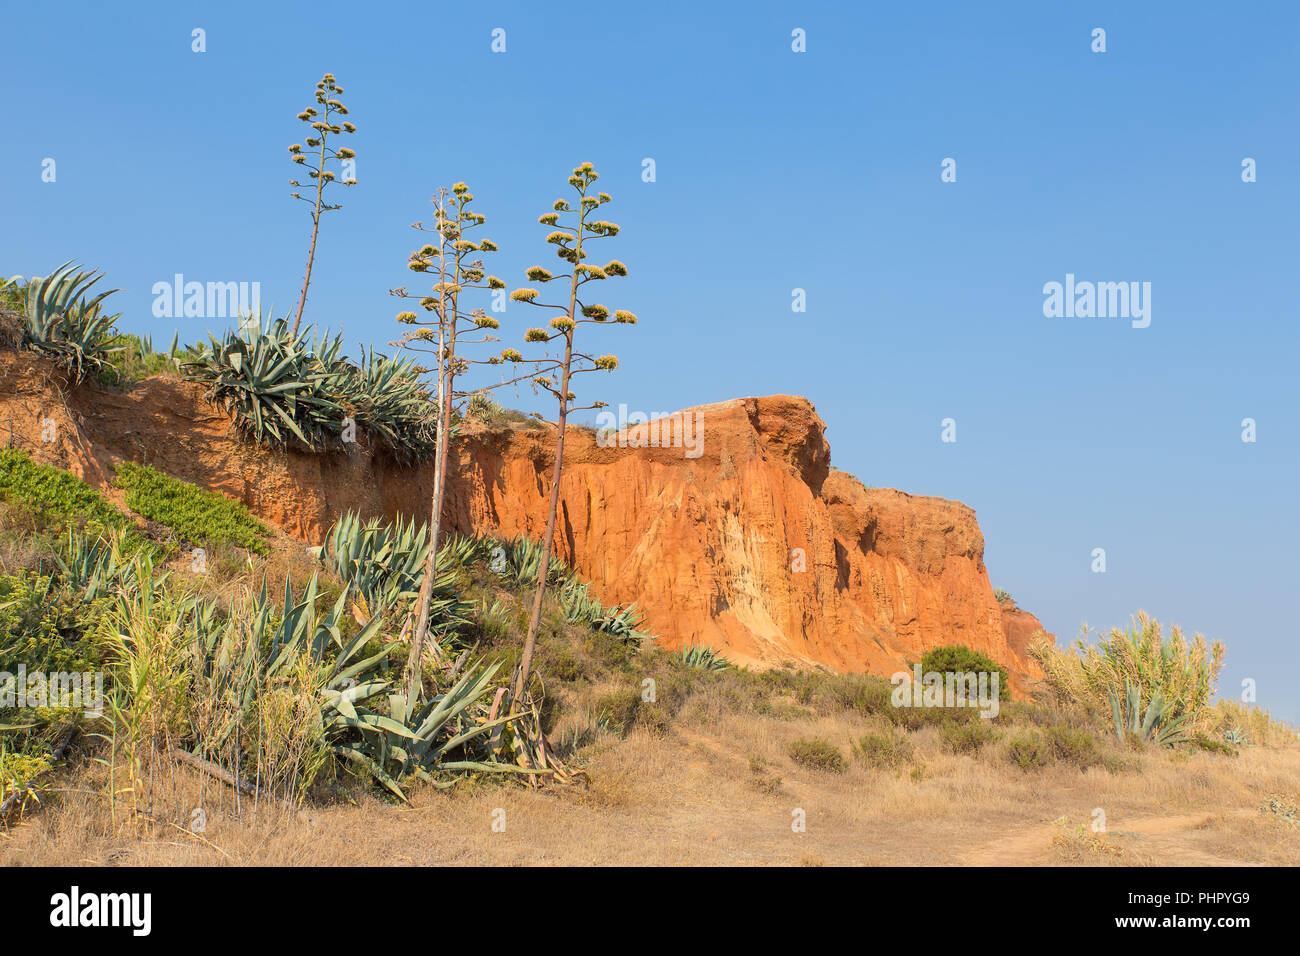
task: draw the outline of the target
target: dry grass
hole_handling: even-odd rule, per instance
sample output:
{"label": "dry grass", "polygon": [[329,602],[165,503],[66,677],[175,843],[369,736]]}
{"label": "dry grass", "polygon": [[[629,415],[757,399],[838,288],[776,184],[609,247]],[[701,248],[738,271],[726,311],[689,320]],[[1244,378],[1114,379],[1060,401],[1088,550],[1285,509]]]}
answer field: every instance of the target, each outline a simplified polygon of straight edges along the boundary
{"label": "dry grass", "polygon": [[[551,792],[474,781],[450,791],[416,787],[409,807],[391,805],[361,786],[335,786],[308,814],[292,814],[279,805],[236,803],[228,788],[176,766],[159,773],[153,798],[133,817],[121,803],[111,812],[95,765],[85,761],[60,775],[59,792],[0,838],[0,863],[381,865],[410,864],[1033,865],[1300,865],[1300,828],[1260,808],[1270,795],[1300,793],[1300,747],[1245,748],[1238,757],[1144,749],[1125,773],[1061,762],[1023,773],[1008,765],[999,742],[969,752],[953,752],[939,726],[908,733],[913,771],[852,759],[838,775],[802,766],[788,755],[795,740],[822,738],[847,751],[864,736],[886,730],[877,718],[839,711],[794,720],[758,714],[738,705],[726,681],[697,690],[666,730],[634,725],[626,736],[601,732],[577,754],[590,773],[589,788]],[[1105,832],[1090,829],[1098,808],[1105,813]],[[202,832],[192,830],[199,808],[207,818]],[[807,821],[804,833],[791,827],[800,815]]]}

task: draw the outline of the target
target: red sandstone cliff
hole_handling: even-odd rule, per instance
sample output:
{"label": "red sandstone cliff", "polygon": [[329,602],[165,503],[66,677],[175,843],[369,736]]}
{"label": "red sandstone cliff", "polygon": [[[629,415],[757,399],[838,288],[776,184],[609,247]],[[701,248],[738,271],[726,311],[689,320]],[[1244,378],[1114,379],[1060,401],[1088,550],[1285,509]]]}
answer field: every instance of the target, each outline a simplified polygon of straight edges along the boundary
{"label": "red sandstone cliff", "polygon": [[[957,502],[865,487],[847,474],[832,470],[822,421],[805,398],[780,395],[732,400],[691,410],[700,428],[698,458],[681,447],[602,447],[592,432],[574,429],[568,436],[556,547],[607,603],[637,601],[666,645],[711,644],[739,662],[816,664],[888,674],[935,646],[960,642],[987,653],[1020,676],[1041,676],[1024,653],[1030,630],[1041,627],[1031,614],[998,607],[983,562],[983,538],[971,509]],[[62,397],[47,363],[29,353],[0,352],[0,419],[38,459],[69,468],[101,488],[110,484],[112,464],[123,458],[145,461],[184,480],[225,492],[298,539],[317,543],[332,520],[349,507],[367,514],[423,516],[429,501],[430,469],[399,467],[360,448],[335,455],[270,452],[234,440],[225,416],[203,400],[198,385],[154,377],[123,395],[87,386]],[[492,429],[468,424],[458,444],[444,517],[455,531],[540,535],[551,472],[552,429]],[[37,441],[44,417],[57,424],[54,442]],[[633,444],[646,437],[643,425],[622,435]]]}

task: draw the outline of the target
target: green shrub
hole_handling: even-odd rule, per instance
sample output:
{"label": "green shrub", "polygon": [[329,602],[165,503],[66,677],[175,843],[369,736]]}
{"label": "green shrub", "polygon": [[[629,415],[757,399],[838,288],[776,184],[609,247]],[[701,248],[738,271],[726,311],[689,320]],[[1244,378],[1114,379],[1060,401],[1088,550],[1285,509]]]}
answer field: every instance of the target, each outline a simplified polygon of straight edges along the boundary
{"label": "green shrub", "polygon": [[861,737],[853,746],[854,757],[874,767],[884,769],[897,769],[911,761],[914,755],[914,747],[906,734],[896,731],[884,733],[869,733]]}
{"label": "green shrub", "polygon": [[976,673],[999,674],[999,699],[1005,701],[1010,700],[1010,685],[1008,671],[986,655],[963,645],[949,645],[926,651],[922,658],[921,665],[923,673]]}
{"label": "green shrub", "polygon": [[812,769],[834,773],[843,773],[847,765],[844,757],[840,750],[823,737],[805,739],[797,739],[788,745],[788,754],[794,762]]}
{"label": "green shrub", "polygon": [[1043,730],[1046,745],[1053,760],[1070,764],[1082,769],[1103,763],[1103,759],[1094,736],[1089,732],[1058,724],[1049,726]]}
{"label": "green shrub", "polygon": [[640,691],[636,687],[612,692],[601,697],[595,703],[595,713],[597,721],[603,723],[612,731],[621,735],[631,730],[636,720],[638,709],[642,704]]}
{"label": "green shrub", "polygon": [[48,529],[60,532],[73,528],[83,530],[89,535],[101,535],[116,529],[126,532],[125,548],[130,552],[143,548],[146,544],[131,524],[129,518],[97,491],[71,473],[51,466],[38,464],[24,451],[17,449],[0,449],[0,497],[25,506]]}
{"label": "green shrub", "polygon": [[148,465],[123,461],[116,470],[116,484],[125,491],[126,505],[143,517],[172,529],[183,539],[196,544],[229,542],[261,554],[269,553],[265,537],[271,532],[264,524],[251,515],[243,505],[215,492],[209,491],[162,473]]}
{"label": "green shrub", "polygon": [[1086,731],[1056,723],[1042,729],[1032,729],[1015,735],[1008,740],[1007,757],[1023,770],[1064,762],[1081,770],[1094,766],[1102,766],[1113,771],[1123,769],[1123,762],[1109,756],[1101,751],[1093,734]]}
{"label": "green shrub", "polygon": [[1013,735],[1008,741],[1006,751],[1008,759],[1022,770],[1046,767],[1052,762],[1051,750],[1038,731],[1028,731]]}
{"label": "green shrub", "polygon": [[958,754],[966,753],[971,754],[977,753],[985,746],[995,741],[998,735],[987,720],[959,722],[955,721],[945,723],[940,730],[941,742],[948,751]]}
{"label": "green shrub", "polygon": [[1006,590],[999,587],[994,590],[995,599],[999,604],[1010,603],[1014,603],[1014,600],[1011,594]]}
{"label": "green shrub", "polygon": [[1197,733],[1192,738],[1191,742],[1196,748],[1207,752],[1231,756],[1239,756],[1239,750],[1228,743],[1216,739],[1202,733]]}
{"label": "green shrub", "polygon": [[179,350],[175,338],[168,353],[154,351],[151,337],[117,332],[107,343],[115,349],[107,358],[106,364],[98,370],[97,379],[101,385],[125,390],[149,377],[162,374],[177,374],[180,363],[195,360],[198,356],[186,350]]}
{"label": "green shrub", "polygon": [[581,661],[574,655],[570,649],[562,645],[547,645],[538,656],[538,669],[547,677],[567,683],[575,683],[584,677],[584,669]]}
{"label": "green shrub", "polygon": [[93,636],[93,630],[103,611],[104,601],[86,602],[76,590],[55,577],[26,572],[18,575],[0,575],[0,672],[16,673],[19,664],[25,665],[29,673],[52,672],[79,673],[96,669],[101,662],[102,654]]}

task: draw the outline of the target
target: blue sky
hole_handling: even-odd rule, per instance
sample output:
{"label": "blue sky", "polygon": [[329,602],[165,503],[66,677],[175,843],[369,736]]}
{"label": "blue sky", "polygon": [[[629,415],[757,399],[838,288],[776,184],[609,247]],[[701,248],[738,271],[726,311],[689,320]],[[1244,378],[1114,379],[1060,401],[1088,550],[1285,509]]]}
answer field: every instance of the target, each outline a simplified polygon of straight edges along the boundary
{"label": "blue sky", "polygon": [[[222,2],[185,4],[10,6],[0,81],[10,111],[0,161],[0,272],[35,274],[73,257],[107,271],[124,327],[168,342],[178,322],[151,316],[152,285],[179,272],[197,281],[257,281],[280,312],[295,305],[309,226],[306,208],[290,199],[288,143],[302,141],[301,111],[323,71],[335,72],[356,125],[357,185],[324,223],[306,319],[381,346],[397,335],[389,287],[410,282],[404,263],[435,186],[467,180],[501,250],[489,265],[514,285],[528,265],[553,262],[535,217],[549,208],[575,163],[592,160],[624,232],[608,246],[632,271],[604,301],[639,313],[639,327],[602,329],[598,351],[616,351],[624,364],[589,395],[649,412],[778,391],[809,396],[827,422],[834,463],[872,484],[958,499],[977,509],[991,576],[1065,641],[1081,627],[1121,625],[1139,608],[1228,644],[1221,691],[1234,696],[1253,677],[1260,703],[1292,721],[1300,718],[1300,661],[1292,601],[1300,565],[1297,291],[1300,16],[1294,4],[950,3],[893,6],[810,3],[605,3],[582,18],[516,3],[399,6]],[[1082,280],[1151,282],[1151,325],[1142,330],[1119,318],[1045,318],[1042,287],[1070,273]],[[500,316],[508,345],[535,319],[522,305]],[[181,339],[192,342],[220,321],[180,320]],[[940,182],[941,160],[956,159],[957,182]],[[956,419],[957,442],[940,441],[942,419]],[[1243,158],[1256,160],[1258,182],[1241,182]],[[526,393],[503,400],[526,409],[546,407]],[[807,312],[791,312],[793,288],[806,289]],[[1095,547],[1106,548],[1107,573],[1090,570]],[[806,30],[807,52],[791,52],[792,29]],[[206,30],[206,53],[191,52],[192,29]],[[1245,417],[1257,420],[1258,441],[1240,440]],[[495,27],[506,29],[506,53],[490,51]],[[1106,29],[1106,53],[1090,51],[1095,27]],[[56,182],[40,181],[45,157],[56,160]],[[643,158],[655,159],[656,182],[641,181]]]}

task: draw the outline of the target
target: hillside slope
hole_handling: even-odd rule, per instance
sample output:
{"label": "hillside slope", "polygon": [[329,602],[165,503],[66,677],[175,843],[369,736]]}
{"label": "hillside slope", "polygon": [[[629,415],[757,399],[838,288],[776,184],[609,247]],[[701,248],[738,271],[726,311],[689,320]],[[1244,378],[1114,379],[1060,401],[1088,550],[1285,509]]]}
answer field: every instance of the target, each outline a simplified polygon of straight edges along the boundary
{"label": "hillside slope", "polygon": [[[592,432],[574,429],[568,437],[556,547],[607,604],[637,601],[666,645],[711,644],[738,662],[762,665],[786,662],[889,674],[931,647],[958,642],[986,653],[1013,671],[1017,688],[1040,674],[1024,653],[1025,611],[1004,621],[983,564],[983,538],[972,510],[957,502],[866,487],[831,468],[824,424],[806,398],[779,395],[738,399],[696,409],[703,439],[696,458],[680,447],[602,447]],[[97,487],[108,487],[116,461],[135,460],[242,501],[253,513],[311,545],[349,507],[368,515],[423,517],[431,493],[431,468],[400,466],[363,446],[329,455],[255,449],[234,438],[227,417],[204,400],[201,387],[164,376],[149,378],[123,393],[88,384],[67,392],[49,363],[32,353],[0,352],[0,426],[8,443],[27,448],[38,460],[70,469]],[[540,536],[552,462],[550,428],[490,427],[467,421],[462,430],[444,518],[457,532]]]}

